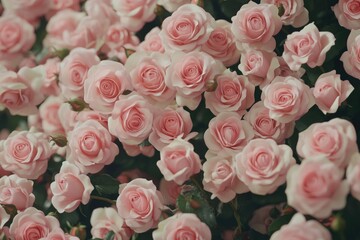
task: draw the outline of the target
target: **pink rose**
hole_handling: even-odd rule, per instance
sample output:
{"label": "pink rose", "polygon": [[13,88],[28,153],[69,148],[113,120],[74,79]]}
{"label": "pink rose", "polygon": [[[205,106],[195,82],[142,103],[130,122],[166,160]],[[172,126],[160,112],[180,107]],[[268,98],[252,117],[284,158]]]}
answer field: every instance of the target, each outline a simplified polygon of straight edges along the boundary
{"label": "pink rose", "polygon": [[168,145],[161,149],[160,154],[160,160],[156,163],[161,172],[164,176],[167,181],[173,181],[180,185],[182,185],[186,181],[190,179],[190,177],[200,172],[201,166],[201,161],[198,155],[194,150],[194,146],[187,141],[180,138],[177,138]]}
{"label": "pink rose", "polygon": [[270,240],[285,240],[292,239],[313,240],[315,239],[320,240],[331,240],[332,238],[330,232],[321,224],[315,220],[306,221],[306,218],[302,214],[298,213],[293,216],[291,220],[288,224],[283,226],[271,236]]}
{"label": "pink rose", "polygon": [[79,169],[74,165],[64,160],[59,173],[55,175],[55,181],[51,183],[50,188],[53,195],[51,199],[51,203],[59,213],[68,212],[72,212],[81,204],[79,203],[86,204],[90,201],[90,195],[94,188],[90,181],[90,178],[86,175],[81,173]]}
{"label": "pink rose", "polygon": [[86,109],[78,113],[76,113],[75,120],[77,122],[83,122],[89,119],[93,119],[97,121],[103,126],[107,129],[108,129],[108,118],[97,112],[92,110],[90,110]]}
{"label": "pink rose", "polygon": [[160,222],[158,227],[159,228],[152,232],[152,236],[154,240],[167,240],[186,239],[190,239],[207,240],[211,239],[211,232],[209,228],[205,223],[201,222],[195,214],[191,213],[178,213]]}
{"label": "pink rose", "polygon": [[339,210],[344,208],[346,204],[346,198],[349,191],[349,186],[345,179],[343,180],[344,171],[340,169],[326,158],[323,158],[316,161],[309,160],[305,160],[299,165],[292,166],[288,172],[287,177],[287,186],[285,192],[287,196],[287,201],[289,205],[293,207],[302,214],[308,214],[318,218],[325,218],[330,216],[333,210]]}
{"label": "pink rose", "polygon": [[169,12],[173,12],[179,8],[181,6],[188,3],[191,3],[191,0],[157,0],[157,4],[163,7]]}
{"label": "pink rose", "polygon": [[248,187],[242,182],[238,178],[236,174],[235,166],[232,156],[224,156],[219,155],[210,158],[209,157],[203,165],[204,176],[202,182],[205,190],[212,193],[211,198],[213,200],[216,196],[221,202],[225,203],[229,202],[235,198],[237,193],[238,194],[244,193],[249,191]]}
{"label": "pink rose", "polygon": [[160,182],[159,190],[161,193],[164,199],[164,204],[167,205],[171,205],[175,206],[176,202],[176,201],[182,190],[182,187],[173,181],[166,181],[163,177]]}
{"label": "pink rose", "polygon": [[323,74],[319,76],[312,91],[315,98],[315,103],[324,114],[329,113],[335,113],[342,102],[344,102],[354,89],[350,82],[346,80],[344,81],[340,79],[340,75],[336,73],[335,69],[333,71]]}
{"label": "pink rose", "polygon": [[155,52],[159,52],[163,53],[165,52],[163,44],[161,39],[159,35],[160,31],[161,31],[159,27],[155,27],[152,29],[146,35],[144,41],[141,42],[138,47],[138,50],[141,50]]}
{"label": "pink rose", "polygon": [[122,144],[122,145],[127,155],[130,156],[134,157],[139,155],[141,154],[145,156],[150,157],[154,156],[155,152],[155,148],[151,145],[148,146],[144,145],[130,145],[123,143]]}
{"label": "pink rose", "polygon": [[106,25],[112,24],[119,21],[121,19],[120,18],[116,13],[111,4],[111,1],[107,0],[87,0],[84,5],[86,13],[91,17],[97,19],[101,21]]}
{"label": "pink rose", "polygon": [[115,103],[120,95],[126,90],[131,90],[130,77],[122,64],[114,61],[108,60],[104,60],[98,64],[91,67],[88,72],[87,77],[84,81],[84,101],[89,104],[92,109],[100,113],[105,114],[110,114],[112,111]]}
{"label": "pink rose", "polygon": [[13,204],[17,210],[22,211],[27,208],[32,206],[35,200],[35,195],[32,193],[33,189],[33,182],[29,180],[19,177],[16,174],[8,176],[2,176],[0,179],[0,204]]}
{"label": "pink rose", "polygon": [[121,19],[121,23],[130,30],[135,32],[140,30],[146,22],[150,22],[155,19],[156,0],[139,0],[135,1],[121,0],[112,0],[112,6],[117,12]]}
{"label": "pink rose", "polygon": [[10,216],[2,206],[0,204],[0,228],[3,228],[4,226],[10,218]]}
{"label": "pink rose", "polygon": [[249,111],[244,115],[244,120],[249,122],[253,129],[255,134],[255,138],[260,138],[267,139],[269,138],[275,140],[279,144],[284,143],[285,139],[290,137],[293,134],[295,126],[295,122],[283,123],[277,121],[273,119],[269,116],[269,110],[264,105],[261,100],[253,105]]}
{"label": "pink rose", "polygon": [[286,77],[277,77],[268,85],[264,87],[261,98],[264,102],[264,106],[269,109],[269,116],[273,119],[279,122],[284,123],[288,123],[297,120],[303,116],[313,106],[315,102],[310,89],[307,85],[302,82],[302,80],[291,76]]}
{"label": "pink rose", "polygon": [[223,74],[217,75],[215,80],[217,85],[215,91],[210,91],[204,93],[206,108],[210,109],[213,114],[217,115],[221,112],[225,112],[229,111],[237,112],[241,115],[245,114],[246,109],[250,107],[254,102],[254,93],[255,89],[254,85],[249,82],[247,78],[241,75],[237,75],[236,72],[225,71]]}
{"label": "pink rose", "polygon": [[56,57],[57,58],[49,58],[44,65],[45,70],[45,74],[46,74],[41,87],[41,91],[47,96],[52,95],[56,96],[60,94],[60,89],[57,82],[58,81],[58,77],[60,70],[60,64],[61,60],[60,59]]}
{"label": "pink rose", "polygon": [[66,153],[66,160],[71,163],[77,166],[82,173],[96,173],[100,171],[105,165],[111,164],[114,160],[115,156],[119,154],[119,150],[116,144],[112,142],[112,138],[110,134],[106,128],[101,125],[98,121],[90,119],[83,122],[79,122],[72,131],[67,134],[68,143]]}
{"label": "pink rose", "polygon": [[346,179],[350,186],[351,195],[356,199],[360,201],[360,153],[355,153],[351,158],[350,164],[347,166],[346,173]]}
{"label": "pink rose", "polygon": [[223,152],[229,155],[234,155],[242,150],[249,141],[254,137],[254,133],[250,124],[246,121],[242,120],[239,114],[232,112],[223,112],[210,120],[209,124],[209,128],[205,131],[204,136],[204,141],[210,152],[218,154],[221,152]]}
{"label": "pink rose", "polygon": [[339,1],[333,8],[333,10],[338,21],[341,26],[350,30],[355,29],[360,29],[360,25],[359,21],[360,15],[360,8],[359,1],[357,0],[339,0]]}
{"label": "pink rose", "polygon": [[185,4],[177,9],[172,15],[164,20],[162,24],[162,29],[159,35],[161,38],[165,48],[168,51],[177,51],[190,52],[201,47],[208,39],[210,34],[213,29],[212,26],[214,23],[213,17],[202,8],[194,4]]}
{"label": "pink rose", "polygon": [[280,186],[286,182],[286,175],[290,167],[296,163],[296,162],[292,155],[293,153],[291,149],[288,145],[278,145],[273,139],[255,139],[250,141],[240,153],[235,156],[237,176],[249,189],[253,193],[260,195],[272,194]]}
{"label": "pink rose", "polygon": [[190,115],[190,113],[186,111],[181,107],[174,109],[169,107],[161,111],[155,116],[152,127],[153,129],[149,136],[149,141],[159,152],[163,148],[169,144],[178,137],[180,137],[184,139],[188,139],[197,134],[195,133],[190,133],[193,125]]}
{"label": "pink rose", "polygon": [[53,16],[59,11],[66,9],[71,9],[77,11],[81,10],[80,9],[80,0],[50,0],[51,2],[50,6],[50,10],[47,14],[46,12],[46,18],[49,19]]}
{"label": "pink rose", "polygon": [[25,0],[2,0],[2,4],[6,12],[9,12],[14,13],[19,16],[29,21],[36,21],[40,16],[45,15],[50,8],[51,2],[52,1],[46,0],[31,0],[33,1]]}
{"label": "pink rose", "polygon": [[291,25],[296,28],[303,26],[308,23],[309,19],[309,14],[308,10],[304,7],[304,0],[261,0],[261,3],[275,4],[278,7],[282,6],[284,8],[284,12],[281,17],[281,21],[282,21],[284,25]]}
{"label": "pink rose", "polygon": [[271,51],[275,49],[276,42],[273,36],[277,34],[281,29],[282,25],[280,17],[278,15],[278,10],[276,6],[272,4],[258,4],[254,2],[250,1],[249,3],[242,5],[242,6],[235,16],[231,17],[232,23],[231,29],[238,43],[238,49],[246,49],[249,44],[252,48],[263,49],[269,51]]}
{"label": "pink rose", "polygon": [[84,110],[80,112],[73,111],[71,106],[68,102],[65,102],[61,103],[58,109],[56,116],[60,122],[62,127],[65,132],[63,133],[67,133],[73,129],[76,124],[79,120],[78,119],[79,115],[83,112],[87,112],[87,110]]}
{"label": "pink rose", "polygon": [[59,84],[61,88],[63,96],[70,99],[71,98],[82,97],[84,94],[84,82],[88,75],[88,71],[90,67],[99,63],[100,63],[100,60],[96,54],[95,50],[91,49],[77,48],[72,50],[68,56],[64,58],[60,65]]}
{"label": "pink rose", "polygon": [[116,204],[119,215],[124,219],[126,225],[130,228],[137,233],[142,233],[147,231],[152,228],[156,227],[161,216],[162,211],[164,207],[162,197],[160,192],[156,190],[156,186],[152,182],[142,178],[137,178],[126,184],[121,184],[119,190],[119,196],[117,199]]}
{"label": "pink rose", "polygon": [[275,76],[280,76],[284,77],[291,76],[298,78],[300,78],[305,74],[305,70],[304,68],[300,68],[300,69],[296,71],[292,71],[289,67],[288,65],[283,58],[284,57],[278,57],[278,59],[280,66],[276,69],[275,70]]}
{"label": "pink rose", "polygon": [[299,133],[299,137],[296,149],[299,155],[300,156],[306,159],[321,157],[326,157],[337,166],[343,168],[347,166],[351,157],[355,153],[359,151],[356,142],[356,132],[354,126],[348,121],[340,118],[336,118],[329,121],[330,122],[315,123],[311,125],[306,130]]}
{"label": "pink rose", "polygon": [[79,238],[65,233],[64,232],[61,228],[57,228],[49,233],[46,237],[39,239],[42,240],[79,240]]}
{"label": "pink rose", "polygon": [[130,145],[137,145],[141,143],[147,139],[152,129],[153,115],[150,104],[144,98],[139,95],[134,93],[127,95],[120,95],[119,100],[115,104],[112,114],[108,120],[109,132],[120,140],[120,142]]}
{"label": "pink rose", "polygon": [[38,132],[34,132],[31,130],[29,131],[13,131],[6,140],[0,141],[0,160],[2,168],[8,171],[10,171],[16,174],[20,177],[30,179],[36,179],[46,171],[48,164],[48,160],[53,153],[53,151],[50,146],[49,138],[44,133]]}
{"label": "pink rose", "polygon": [[330,32],[320,32],[314,23],[310,23],[303,28],[300,32],[294,32],[288,35],[284,45],[284,51],[282,56],[289,66],[291,70],[295,71],[299,70],[302,64],[306,64],[310,67],[313,68],[317,66],[321,66],[324,62],[326,57],[326,54],[333,45],[335,45],[335,39],[334,35]]}
{"label": "pink rose", "polygon": [[[50,135],[53,134],[65,134],[65,131],[63,127],[61,122],[61,118],[59,118],[59,111],[60,107],[64,101],[62,97],[49,96],[40,106],[39,109],[39,113],[41,121],[41,127],[44,132]],[[68,121],[68,116],[66,116],[66,120]],[[64,103],[68,106],[70,104]]]}
{"label": "pink rose", "polygon": [[193,51],[189,53],[177,52],[172,55],[172,63],[166,72],[165,84],[176,91],[176,101],[179,106],[187,106],[190,110],[194,110],[199,104],[201,100],[203,91],[204,93],[207,88],[207,84],[214,80],[216,75],[222,73],[225,69],[222,63],[215,60],[207,54],[202,52]]}
{"label": "pink rose", "polygon": [[352,30],[347,40],[347,51],[345,51],[342,55],[340,59],[343,63],[344,68],[346,73],[358,79],[360,79],[360,30]]}

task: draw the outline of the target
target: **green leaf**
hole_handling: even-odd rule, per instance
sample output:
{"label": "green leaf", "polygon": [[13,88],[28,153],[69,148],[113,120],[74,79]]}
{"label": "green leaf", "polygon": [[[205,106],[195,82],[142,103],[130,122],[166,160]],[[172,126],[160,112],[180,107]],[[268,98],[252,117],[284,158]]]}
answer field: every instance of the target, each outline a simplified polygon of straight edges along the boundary
{"label": "green leaf", "polygon": [[114,231],[109,231],[106,235],[104,240],[113,240],[115,236],[115,235]]}
{"label": "green leaf", "polygon": [[279,230],[282,226],[288,224],[293,216],[295,214],[286,214],[288,215],[284,215],[274,220],[270,225],[268,229],[268,234],[271,235],[275,232]]}
{"label": "green leaf", "polygon": [[119,183],[116,179],[111,176],[107,174],[103,174],[101,175],[94,175],[90,176],[90,178],[91,182],[100,195],[107,195],[118,194],[119,187]]}
{"label": "green leaf", "polygon": [[281,203],[286,202],[286,195],[284,191],[286,187],[282,186],[278,188],[274,193],[266,195],[257,195],[253,194],[252,197],[252,199],[253,201],[261,206],[271,205],[273,204],[277,204]]}
{"label": "green leaf", "polygon": [[250,1],[248,0],[221,0],[220,2],[221,10],[224,14],[224,15],[230,19],[231,17],[236,15],[236,14],[241,7],[243,5],[248,3]]}

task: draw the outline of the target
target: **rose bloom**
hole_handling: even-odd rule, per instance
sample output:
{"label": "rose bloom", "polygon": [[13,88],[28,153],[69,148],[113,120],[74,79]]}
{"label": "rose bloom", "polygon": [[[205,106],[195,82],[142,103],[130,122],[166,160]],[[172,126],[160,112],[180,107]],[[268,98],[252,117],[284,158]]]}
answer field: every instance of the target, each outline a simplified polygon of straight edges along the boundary
{"label": "rose bloom", "polygon": [[254,137],[254,133],[250,124],[246,121],[242,120],[239,114],[232,112],[223,112],[218,115],[209,121],[209,128],[205,131],[204,136],[204,141],[210,152],[219,154],[221,152],[225,153],[229,155],[234,155],[242,150],[249,141]]}
{"label": "rose bloom", "polygon": [[138,47],[138,51],[142,50],[146,51],[155,52],[159,52],[164,53],[165,51],[162,41],[159,35],[160,31],[161,31],[159,27],[155,27],[149,31],[145,36],[145,37],[144,41],[140,42],[139,46]]}
{"label": "rose bloom", "polygon": [[202,182],[205,190],[212,193],[211,198],[212,200],[216,197],[222,202],[226,203],[229,202],[235,198],[237,193],[238,194],[244,193],[249,191],[248,187],[242,182],[238,178],[236,174],[235,165],[232,156],[226,156],[216,155],[218,156],[208,158],[203,165],[204,177]]}
{"label": "rose bloom", "polygon": [[309,19],[309,14],[308,10],[304,7],[304,0],[261,0],[261,3],[275,4],[278,7],[282,6],[284,8],[284,12],[282,16],[280,18],[284,25],[291,25],[296,28],[303,26],[308,23]]}
{"label": "rose bloom", "polygon": [[114,61],[108,60],[103,60],[99,64],[91,66],[88,72],[87,77],[84,81],[84,101],[89,104],[92,109],[100,113],[105,114],[110,114],[112,111],[115,103],[120,95],[126,90],[131,90],[130,77],[122,64]]}
{"label": "rose bloom", "polygon": [[10,171],[16,174],[20,177],[30,179],[36,179],[46,171],[48,164],[48,160],[53,153],[53,151],[51,148],[49,140],[47,135],[43,133],[31,131],[14,131],[9,135],[7,139],[0,142],[0,160],[2,168],[8,171]]}
{"label": "rose bloom", "polygon": [[291,76],[286,77],[277,77],[268,85],[264,87],[261,97],[264,103],[264,106],[269,109],[269,116],[273,119],[279,122],[284,123],[288,123],[297,120],[303,116],[313,106],[315,102],[310,89],[307,85],[302,82],[302,80]]}
{"label": "rose bloom", "polygon": [[57,228],[49,233],[45,238],[41,238],[40,240],[79,240],[79,238],[63,232],[64,231],[60,228]]}
{"label": "rose bloom", "polygon": [[225,71],[225,72],[217,76],[215,79],[217,85],[215,91],[207,91],[204,95],[206,108],[210,109],[213,114],[217,115],[221,112],[233,111],[243,115],[248,108],[254,103],[254,96],[255,86],[251,83],[250,83],[246,77],[241,75],[237,75],[236,72]]}
{"label": "rose bloom", "polygon": [[175,108],[171,108],[169,107],[160,111],[155,115],[152,128],[153,129],[149,136],[149,141],[159,152],[163,148],[169,144],[178,137],[185,139],[189,139],[193,137],[197,133],[190,133],[193,126],[192,119],[191,121],[190,113],[185,110],[181,107]]}
{"label": "rose bloom", "polygon": [[355,29],[360,29],[360,21],[359,23],[360,15],[360,5],[358,0],[339,0],[339,1],[333,8],[333,10],[338,21],[341,26],[350,30]]}
{"label": "rose bloom", "polygon": [[195,214],[191,213],[176,213],[176,214],[160,222],[158,227],[159,228],[152,232],[152,236],[154,240],[166,240],[187,239],[207,240],[211,239],[211,232],[209,228],[205,223],[201,222],[199,218]]}
{"label": "rose bloom", "polygon": [[156,0],[139,0],[135,1],[121,0],[112,0],[112,5],[121,19],[121,23],[130,30],[135,32],[140,30],[146,22],[150,22],[155,19],[156,15],[155,16]]}
{"label": "rose bloom", "polygon": [[37,18],[41,17],[41,16],[46,14],[49,10],[51,5],[51,1],[47,0],[30,0],[32,1],[26,0],[3,0],[2,3],[2,7],[3,5],[5,11],[8,12],[14,13],[22,18],[27,20],[36,22]]}
{"label": "rose bloom", "polygon": [[33,188],[33,182],[29,180],[19,177],[16,174],[8,176],[2,176],[0,179],[0,204],[13,204],[17,210],[22,211],[27,208],[32,206],[35,200],[35,196],[36,195],[32,194]]}
{"label": "rose bloom", "polygon": [[334,35],[330,32],[320,32],[314,23],[310,23],[303,28],[300,32],[294,32],[288,35],[284,45],[284,51],[282,56],[289,66],[291,70],[295,71],[299,70],[302,64],[306,64],[310,67],[313,68],[317,66],[321,66],[324,62],[326,57],[326,54],[335,43],[335,39]]}
{"label": "rose bloom", "polygon": [[84,5],[87,15],[93,18],[97,19],[102,22],[106,25],[111,24],[118,22],[120,18],[119,17],[116,13],[111,4],[111,0],[87,0]]}
{"label": "rose bloom", "polygon": [[126,184],[121,184],[119,190],[119,196],[117,199],[116,204],[119,215],[124,219],[126,225],[130,228],[137,233],[142,233],[147,231],[152,228],[156,227],[161,216],[162,211],[164,207],[162,197],[160,192],[156,190],[156,186],[152,182],[142,178],[137,178]]}
{"label": "rose bloom", "polygon": [[326,158],[322,158],[315,161],[311,159],[304,160],[301,164],[292,166],[288,172],[287,177],[287,186],[285,192],[287,196],[287,200],[288,204],[302,214],[308,214],[318,218],[326,218],[330,216],[333,210],[339,210],[344,208],[346,204],[346,198],[349,191],[349,186],[346,180],[343,180],[344,171],[340,169]]}
{"label": "rose bloom", "polygon": [[141,154],[148,157],[153,157],[155,153],[155,148],[151,145],[147,146],[139,145],[127,145],[129,144],[122,143],[123,148],[127,155],[133,157],[137,156]]}
{"label": "rose bloom", "polygon": [[60,66],[59,83],[62,93],[65,98],[71,98],[82,97],[84,94],[84,82],[88,75],[88,71],[91,66],[99,64],[100,60],[97,55],[94,49],[77,48],[72,50],[67,57],[65,57]]}
{"label": "rose bloom", "polygon": [[64,102],[61,104],[60,105],[56,116],[60,122],[62,127],[64,130],[65,131],[64,134],[67,133],[72,130],[78,121],[78,117],[82,112],[86,112],[88,111],[84,110],[80,112],[73,111],[71,106],[68,102]]}
{"label": "rose bloom", "polygon": [[276,55],[274,52],[269,52],[251,49],[245,51],[241,56],[240,64],[238,68],[244,75],[248,77],[251,83],[257,86],[259,84],[261,89],[268,84],[274,79],[275,75],[275,69],[279,67],[280,65]]}
{"label": "rose bloom", "polygon": [[321,224],[315,220],[306,221],[306,218],[302,214],[298,213],[294,215],[289,223],[283,226],[271,236],[270,240],[286,240],[291,239],[312,240],[331,240],[332,238],[330,232]]}
{"label": "rose bloom", "polygon": [[[50,96],[41,104],[39,108],[39,112],[41,124],[41,130],[50,135],[53,134],[65,134],[65,131],[62,125],[60,116],[59,111],[61,105],[63,104],[64,100],[62,97],[58,96]],[[66,121],[68,121],[70,116],[66,116]],[[64,103],[64,104],[69,105],[68,103]]]}
{"label": "rose bloom", "polygon": [[103,126],[107,129],[108,129],[108,118],[104,116],[96,111],[90,110],[88,109],[84,109],[84,110],[78,113],[76,113],[75,118],[75,122],[83,122],[89,119],[93,119],[97,121]]}
{"label": "rose bloom", "polygon": [[45,73],[46,74],[41,87],[41,93],[42,91],[45,95],[49,96],[51,95],[56,96],[60,94],[60,89],[57,82],[58,81],[58,77],[60,70],[60,66],[61,60],[58,57],[52,58],[47,59],[45,65],[44,63]]}
{"label": "rose bloom", "polygon": [[215,60],[206,53],[193,51],[189,53],[177,52],[172,55],[172,63],[166,72],[165,83],[170,88],[176,90],[176,101],[179,106],[187,106],[190,110],[194,110],[200,103],[202,97],[202,93],[207,89],[207,84],[214,80],[216,75],[224,72],[225,68],[222,63]]}
{"label": "rose bloom", "polygon": [[51,203],[59,213],[68,212],[73,212],[81,203],[85,205],[89,202],[91,193],[94,189],[93,185],[91,184],[90,179],[87,175],[81,173],[79,169],[74,165],[64,160],[61,167],[60,172],[55,175],[55,181],[51,183],[50,188],[53,195],[51,199]]}
{"label": "rose bloom", "polygon": [[356,131],[352,123],[346,120],[338,118],[336,118],[326,122],[312,124],[305,130],[299,133],[299,137],[296,149],[299,155],[300,156],[306,159],[321,157],[326,157],[337,166],[343,168],[347,166],[351,157],[355,153],[359,151],[356,142]]}
{"label": "rose bloom", "polygon": [[345,51],[342,55],[340,59],[343,63],[344,68],[346,73],[358,79],[360,79],[360,30],[352,30],[347,40],[347,51]]}
{"label": "rose bloom", "polygon": [[315,103],[324,114],[329,113],[335,113],[342,102],[344,102],[354,89],[348,80],[344,81],[340,79],[340,75],[335,73],[337,72],[335,70],[331,71],[331,72],[325,73],[319,76],[312,91],[315,98]]}
{"label": "rose bloom", "polygon": [[347,166],[346,173],[346,179],[350,186],[351,195],[356,199],[360,201],[360,153],[355,153],[351,158],[350,164]]}
{"label": "rose bloom", "polygon": [[276,42],[273,36],[277,34],[281,29],[282,25],[280,17],[278,15],[278,10],[276,6],[272,4],[257,4],[251,1],[249,3],[242,5],[242,6],[235,16],[231,17],[232,23],[231,29],[238,43],[238,49],[246,49],[249,44],[252,48],[263,49],[269,51],[271,51],[275,49]]}
{"label": "rose bloom", "polygon": [[115,156],[119,154],[119,150],[116,144],[112,142],[112,138],[110,134],[107,129],[96,120],[89,119],[84,122],[79,122],[72,131],[67,134],[68,142],[66,152],[66,160],[73,164],[77,166],[82,173],[96,173],[100,171],[105,165],[111,164],[114,160]]}
{"label": "rose bloom", "polygon": [[157,0],[157,4],[163,7],[169,12],[173,12],[179,8],[179,7],[188,3],[191,3],[191,0]]}
{"label": "rose bloom", "polygon": [[0,228],[3,228],[4,226],[10,218],[10,216],[3,207],[3,206],[0,205]]}
{"label": "rose bloom", "polygon": [[177,138],[168,145],[161,149],[160,154],[160,160],[156,163],[164,177],[168,181],[173,181],[180,185],[181,185],[186,181],[190,179],[190,177],[200,172],[201,166],[201,161],[198,154],[194,150],[194,146],[187,141],[180,138]]}
{"label": "rose bloom", "polygon": [[77,11],[81,10],[80,9],[80,0],[49,0],[51,1],[50,8],[49,12],[46,13],[46,18],[49,19],[53,16],[59,11],[66,9],[71,9]]}
{"label": "rose bloom", "polygon": [[162,178],[160,182],[159,190],[163,197],[165,206],[166,205],[171,205],[175,206],[176,205],[176,201],[182,190],[182,186],[180,185],[179,185],[173,181],[166,181],[165,178]]}
{"label": "rose bloom", "polygon": [[278,59],[280,65],[279,67],[275,69],[275,76],[281,76],[283,77],[292,76],[296,78],[300,78],[305,74],[305,70],[304,68],[300,68],[300,69],[296,71],[292,71],[289,67],[288,65],[283,58],[283,57],[279,56]]}
{"label": "rose bloom", "polygon": [[152,129],[153,118],[153,114],[149,102],[139,95],[135,93],[132,93],[128,95],[120,95],[119,100],[115,104],[112,114],[109,118],[108,121],[109,132],[120,140],[120,142],[130,145],[137,145],[141,143],[147,139]]}
{"label": "rose bloom", "polygon": [[91,226],[92,226],[91,231],[92,237],[95,238],[105,239],[108,232],[113,231],[114,233],[114,240],[129,240],[132,235],[132,231],[124,225],[124,221],[119,215],[115,209],[109,207],[107,208],[97,208],[92,212],[90,220]]}

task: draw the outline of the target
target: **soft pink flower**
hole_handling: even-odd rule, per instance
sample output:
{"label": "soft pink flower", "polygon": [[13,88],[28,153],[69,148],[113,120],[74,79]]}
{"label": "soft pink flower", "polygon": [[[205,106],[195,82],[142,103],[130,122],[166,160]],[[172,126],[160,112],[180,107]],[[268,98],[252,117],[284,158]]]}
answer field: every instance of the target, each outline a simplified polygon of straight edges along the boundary
{"label": "soft pink flower", "polygon": [[3,6],[5,11],[8,12],[14,13],[19,16],[29,21],[35,21],[41,16],[46,14],[49,10],[51,5],[51,1],[47,0],[30,0],[32,1],[26,0],[3,0],[2,3]]}
{"label": "soft pink flower", "polygon": [[153,231],[152,236],[154,240],[167,240],[186,239],[190,239],[207,240],[211,239],[211,232],[209,228],[205,223],[201,222],[199,218],[195,214],[191,213],[178,213],[170,217],[161,221],[157,230]]}
{"label": "soft pink flower", "polygon": [[182,187],[173,181],[166,181],[165,178],[162,178],[160,182],[159,191],[161,192],[164,199],[164,204],[167,205],[175,205],[176,203],[176,201],[182,190]]}
{"label": "soft pink flower", "polygon": [[111,4],[111,0],[87,0],[85,3],[84,7],[87,14],[91,17],[103,22],[105,26],[106,25],[112,24],[117,22],[121,19],[120,18],[116,13]]}
{"label": "soft pink flower", "polygon": [[321,157],[326,157],[338,167],[345,168],[349,162],[352,155],[358,151],[356,140],[356,131],[352,123],[346,120],[338,118],[336,118],[326,122],[312,124],[305,130],[299,133],[299,137],[296,149],[299,155],[300,156],[306,159]]}
{"label": "soft pink flower", "polygon": [[71,106],[68,102],[65,102],[61,103],[58,109],[56,116],[60,122],[62,127],[65,132],[63,133],[67,133],[73,129],[77,122],[82,121],[86,121],[84,120],[78,120],[79,116],[83,112],[89,112],[86,110],[84,110],[80,112],[73,111]]}
{"label": "soft pink flower", "polygon": [[107,129],[108,129],[108,117],[106,117],[103,115],[97,112],[92,110],[84,109],[84,110],[76,114],[75,119],[76,122],[83,122],[89,119],[93,119],[97,121]]}
{"label": "soft pink flower", "polygon": [[150,157],[154,156],[155,152],[155,148],[151,145],[145,146],[147,145],[130,145],[123,143],[122,144],[124,149],[127,155],[130,156],[134,157],[139,155],[141,154],[145,156]]}
{"label": "soft pink flower", "polygon": [[94,188],[90,181],[90,178],[86,175],[81,173],[79,169],[74,165],[64,160],[59,173],[55,175],[55,181],[51,183],[50,187],[53,194],[51,201],[56,210],[61,213],[66,212],[72,212],[81,204],[79,203],[86,204],[90,201],[90,195]]}
{"label": "soft pink flower", "polygon": [[157,225],[161,216],[162,211],[164,207],[162,197],[160,192],[156,190],[156,186],[152,182],[142,178],[137,178],[126,184],[121,184],[119,190],[119,196],[117,199],[116,204],[119,215],[124,219],[126,225],[137,233],[142,233],[147,231],[152,228],[155,228]]}
{"label": "soft pink flower", "polygon": [[[44,132],[50,135],[53,134],[65,134],[65,131],[63,127],[61,122],[61,118],[59,118],[59,110],[61,105],[63,104],[64,100],[62,97],[50,96],[40,105],[39,109],[39,113],[41,121],[41,127]],[[68,121],[68,116],[66,116],[66,121]],[[70,104],[64,103],[68,105]]]}
{"label": "soft pink flower", "polygon": [[60,59],[56,57],[57,58],[49,58],[44,65],[46,74],[41,87],[41,91],[47,96],[52,95],[56,96],[60,94],[60,89],[58,85],[58,77],[60,70],[60,64],[61,60]]}
{"label": "soft pink flower", "polygon": [[344,68],[346,73],[358,79],[360,79],[360,30],[352,30],[347,40],[347,51],[345,51],[342,55],[340,59],[343,63]]}
{"label": "soft pink flower", "polygon": [[2,206],[0,204],[0,228],[1,230],[10,218],[10,216]]}
{"label": "soft pink flower", "polygon": [[281,76],[283,77],[292,76],[296,78],[300,78],[305,74],[305,70],[304,68],[300,68],[300,69],[296,71],[292,71],[289,67],[288,65],[283,58],[284,57],[278,57],[278,59],[280,66],[276,69],[275,70],[275,76]]}
{"label": "soft pink flower", "polygon": [[360,4],[358,0],[339,0],[338,2],[333,8],[334,13],[337,18],[339,23],[341,26],[350,30],[355,29],[360,29],[360,21],[359,23],[360,15]]}
{"label": "soft pink flower", "polygon": [[79,240],[79,238],[68,234],[64,232],[61,228],[56,228],[56,229],[50,232],[46,237],[38,239],[41,240]]}
{"label": "soft pink flower", "polygon": [[326,158],[323,158],[313,162],[311,159],[305,160],[299,165],[292,166],[288,172],[287,177],[287,186],[285,192],[287,196],[287,201],[290,206],[293,207],[302,214],[308,214],[318,218],[325,218],[330,216],[333,210],[339,210],[344,208],[346,204],[346,198],[349,191],[349,186],[345,179],[343,180],[344,171],[340,169]]}
{"label": "soft pink flower", "polygon": [[155,27],[149,31],[145,36],[145,37],[144,41],[141,42],[138,47],[138,50],[141,50],[155,52],[159,52],[164,53],[165,51],[162,41],[159,35],[160,31],[161,31],[159,27]]}
{"label": "soft pink flower", "polygon": [[80,0],[50,0],[51,4],[50,3],[50,8],[49,12],[46,13],[46,18],[49,19],[53,16],[59,11],[66,9],[71,9],[77,11],[81,10],[80,9]]}
{"label": "soft pink flower", "polygon": [[294,32],[288,35],[284,45],[284,51],[282,56],[289,66],[291,70],[295,71],[299,70],[302,64],[306,64],[310,67],[313,68],[317,66],[321,66],[324,62],[326,57],[326,54],[335,43],[335,39],[334,35],[330,32],[320,32],[314,23],[310,23],[303,28],[300,32]]}

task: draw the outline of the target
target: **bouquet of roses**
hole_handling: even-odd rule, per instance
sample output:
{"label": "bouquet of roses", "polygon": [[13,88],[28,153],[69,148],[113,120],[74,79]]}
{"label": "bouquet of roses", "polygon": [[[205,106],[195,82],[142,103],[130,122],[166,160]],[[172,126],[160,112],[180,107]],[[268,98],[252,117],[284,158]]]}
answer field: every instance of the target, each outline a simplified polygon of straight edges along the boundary
{"label": "bouquet of roses", "polygon": [[127,0],[1,0],[0,6],[0,238],[5,239],[106,239],[153,239],[157,240],[178,239],[331,240],[360,239],[360,159],[358,134],[360,130],[360,55],[360,0]]}

